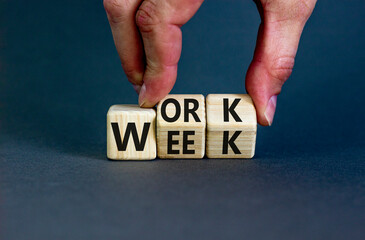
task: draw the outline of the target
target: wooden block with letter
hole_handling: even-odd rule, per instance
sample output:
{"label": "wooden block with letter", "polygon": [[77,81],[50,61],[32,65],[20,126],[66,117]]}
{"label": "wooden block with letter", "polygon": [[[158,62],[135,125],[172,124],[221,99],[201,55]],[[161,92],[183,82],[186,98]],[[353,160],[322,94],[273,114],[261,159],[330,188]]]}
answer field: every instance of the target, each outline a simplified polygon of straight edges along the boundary
{"label": "wooden block with letter", "polygon": [[249,95],[245,94],[209,94],[206,99],[207,117],[207,156],[210,158],[250,158],[254,157],[256,138],[257,123],[255,107]]}
{"label": "wooden block with letter", "polygon": [[205,136],[206,126],[205,103],[203,95],[167,95],[157,106],[157,136],[158,156],[161,158],[203,158],[205,151]]}
{"label": "wooden block with letter", "polygon": [[156,111],[153,109],[143,109],[136,105],[112,105],[107,114],[107,155],[109,159],[118,160],[150,160],[156,158],[156,140],[155,129]]}

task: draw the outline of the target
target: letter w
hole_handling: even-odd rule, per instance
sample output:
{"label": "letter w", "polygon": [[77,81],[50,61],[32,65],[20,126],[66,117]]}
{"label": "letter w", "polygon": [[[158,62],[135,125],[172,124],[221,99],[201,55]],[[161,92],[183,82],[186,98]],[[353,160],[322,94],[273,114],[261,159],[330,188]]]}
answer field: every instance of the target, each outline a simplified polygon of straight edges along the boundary
{"label": "letter w", "polygon": [[139,139],[135,123],[128,123],[126,129],[124,137],[122,142],[120,131],[118,123],[111,123],[113,131],[117,146],[119,152],[120,151],[126,151],[127,146],[130,135],[132,132],[132,135],[136,151],[143,151],[144,149],[148,133],[150,126],[151,123],[144,123],[141,139],[139,142]]}

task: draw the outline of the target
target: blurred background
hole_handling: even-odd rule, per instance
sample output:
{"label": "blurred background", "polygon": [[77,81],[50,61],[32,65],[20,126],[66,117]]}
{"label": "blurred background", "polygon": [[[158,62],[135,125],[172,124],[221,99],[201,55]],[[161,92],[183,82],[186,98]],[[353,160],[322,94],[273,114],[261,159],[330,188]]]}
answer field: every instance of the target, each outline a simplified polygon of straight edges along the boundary
{"label": "blurred background", "polygon": [[[51,1],[0,0],[0,239],[61,239],[136,238],[144,236],[151,238],[195,239],[236,238],[244,236],[249,238],[342,239],[363,239],[365,218],[365,142],[363,136],[365,132],[365,84],[363,72],[365,65],[364,0],[340,1],[320,0],[304,31],[297,56],[295,69],[278,99],[278,106],[273,126],[269,128],[258,127],[256,154],[254,160],[215,160],[179,161],[159,160],[151,162],[113,162],[106,159],[106,112],[112,104],[137,103],[137,95],[124,76],[101,0]],[[243,93],[245,74],[252,58],[260,18],[252,0],[207,0],[194,18],[183,27],[183,49],[179,67],[177,82],[172,92],[178,94]]]}

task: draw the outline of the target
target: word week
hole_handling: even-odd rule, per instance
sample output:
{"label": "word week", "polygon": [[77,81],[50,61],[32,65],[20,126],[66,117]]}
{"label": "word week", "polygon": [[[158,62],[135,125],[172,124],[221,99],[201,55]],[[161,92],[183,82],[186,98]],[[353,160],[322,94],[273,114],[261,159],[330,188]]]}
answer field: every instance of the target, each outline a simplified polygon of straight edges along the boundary
{"label": "word week", "polygon": [[206,153],[207,158],[250,158],[254,157],[256,139],[257,123],[255,109],[251,98],[246,94],[209,94],[205,100],[204,95],[169,95],[159,102],[156,110],[152,108],[148,109],[140,108],[136,105],[112,105],[107,114],[107,155],[110,160],[151,160],[157,157],[164,159],[202,159]]}

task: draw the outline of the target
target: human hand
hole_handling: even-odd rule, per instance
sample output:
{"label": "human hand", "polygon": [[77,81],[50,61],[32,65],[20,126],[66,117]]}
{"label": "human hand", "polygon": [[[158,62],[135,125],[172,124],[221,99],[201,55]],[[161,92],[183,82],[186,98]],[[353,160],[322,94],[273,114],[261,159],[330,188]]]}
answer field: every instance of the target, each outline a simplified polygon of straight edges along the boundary
{"label": "human hand", "polygon": [[[115,44],[128,80],[132,83],[139,96],[139,103],[141,107],[152,107],[170,92],[176,80],[177,74],[177,65],[181,54],[182,38],[180,27],[188,21],[194,15],[204,0],[104,0],[104,5],[112,31]],[[305,24],[312,12],[317,0],[254,0],[260,13],[262,21],[259,30],[254,57],[246,75],[246,89],[254,101],[257,113],[257,119],[260,124],[266,126],[272,124],[276,107],[277,96],[280,92],[282,86],[291,74],[301,34]]]}

